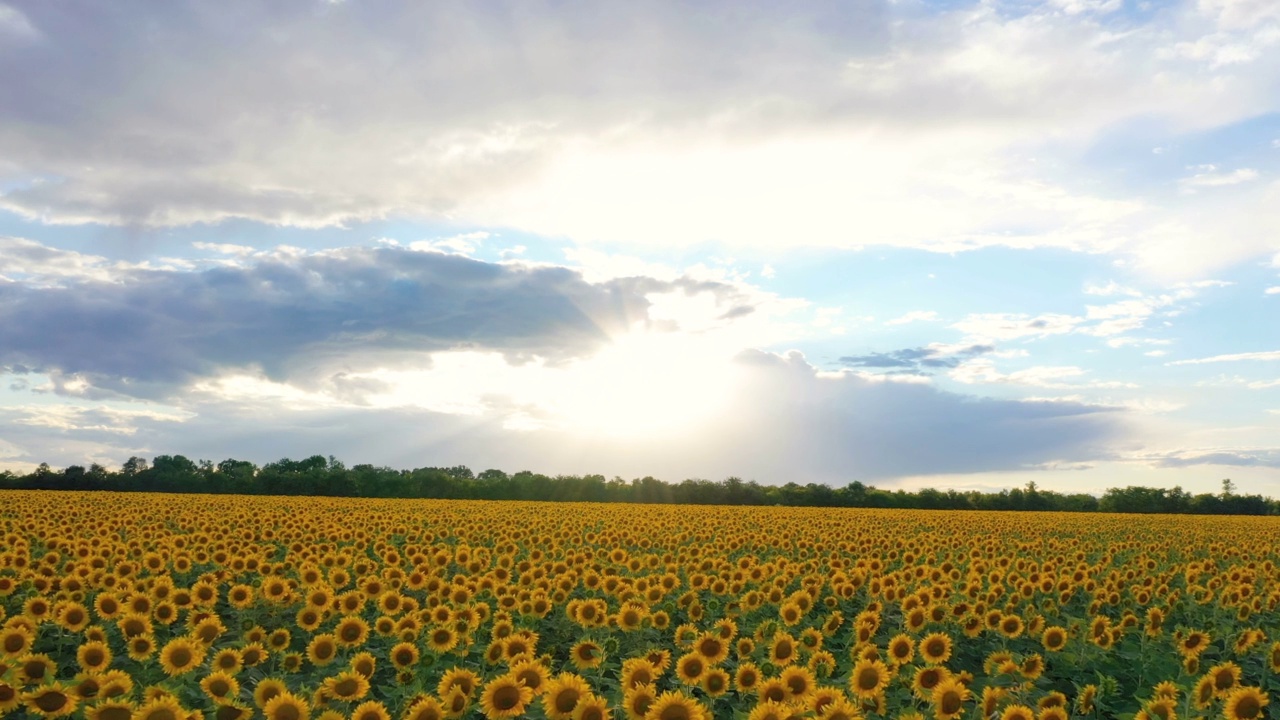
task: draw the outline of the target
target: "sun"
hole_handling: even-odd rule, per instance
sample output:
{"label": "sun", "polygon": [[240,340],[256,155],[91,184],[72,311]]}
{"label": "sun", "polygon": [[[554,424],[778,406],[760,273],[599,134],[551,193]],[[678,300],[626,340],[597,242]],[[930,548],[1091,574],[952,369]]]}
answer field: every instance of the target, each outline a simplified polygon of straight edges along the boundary
{"label": "sun", "polygon": [[722,349],[707,340],[680,334],[642,331],[615,337],[610,345],[592,357],[576,362],[559,376],[556,389],[546,400],[551,412],[568,432],[581,435],[621,438],[658,438],[687,434],[711,421],[730,404],[736,379],[731,360]]}

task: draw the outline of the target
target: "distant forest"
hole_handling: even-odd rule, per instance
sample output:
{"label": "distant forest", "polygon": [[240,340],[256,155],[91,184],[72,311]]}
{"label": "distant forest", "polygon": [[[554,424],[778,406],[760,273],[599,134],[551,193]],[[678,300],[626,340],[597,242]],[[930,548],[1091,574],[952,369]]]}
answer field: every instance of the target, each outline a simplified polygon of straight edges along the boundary
{"label": "distant forest", "polygon": [[882,490],[855,480],[840,488],[816,483],[773,486],[731,477],[718,482],[696,478],[673,484],[650,477],[627,480],[596,475],[547,475],[526,471],[510,474],[493,468],[477,474],[465,466],[399,470],[365,464],[348,467],[335,458],[317,455],[301,460],[284,459],[261,466],[244,460],[193,461],[181,455],[160,455],[149,461],[133,456],[116,472],[94,463],[88,467],[72,465],[58,472],[44,463],[28,475],[0,471],[0,489],[33,489],[394,498],[567,501],[719,505],[767,505],[823,507],[996,510],[1257,515],[1280,515],[1280,502],[1263,496],[1237,494],[1231,480],[1223,480],[1221,494],[1191,494],[1178,487],[1170,489],[1132,486],[1107,490],[1101,497],[1081,493],[1065,494],[1038,488],[1035,484],[990,493],[923,488],[915,492]]}

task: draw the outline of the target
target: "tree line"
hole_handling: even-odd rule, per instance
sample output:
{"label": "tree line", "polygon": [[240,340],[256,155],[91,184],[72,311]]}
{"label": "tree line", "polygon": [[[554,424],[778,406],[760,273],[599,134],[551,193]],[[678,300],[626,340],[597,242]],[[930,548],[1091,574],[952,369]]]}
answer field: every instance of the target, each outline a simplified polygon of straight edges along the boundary
{"label": "tree line", "polygon": [[1041,490],[1035,483],[991,493],[923,488],[914,492],[882,489],[855,480],[840,488],[817,483],[772,486],[730,477],[720,481],[693,478],[672,484],[652,477],[607,479],[602,475],[547,475],[526,471],[511,474],[492,468],[476,474],[466,466],[428,467],[406,470],[364,464],[348,467],[336,458],[317,455],[301,460],[283,459],[260,466],[245,460],[193,461],[181,455],[159,455],[150,460],[132,456],[116,472],[97,464],[53,470],[46,462],[28,474],[0,471],[0,489],[95,490],[264,495],[502,500],[573,501],[637,503],[976,510],[1005,510],[1197,514],[1280,515],[1280,502],[1260,495],[1238,494],[1231,480],[1222,480],[1222,493],[1191,494],[1177,487],[1171,489],[1134,486],[1108,489],[1102,496]]}

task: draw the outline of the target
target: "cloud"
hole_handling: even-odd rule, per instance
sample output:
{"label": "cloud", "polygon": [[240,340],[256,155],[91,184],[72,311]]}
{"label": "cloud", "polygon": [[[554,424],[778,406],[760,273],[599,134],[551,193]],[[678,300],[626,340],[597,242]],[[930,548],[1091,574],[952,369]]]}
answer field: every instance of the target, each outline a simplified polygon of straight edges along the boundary
{"label": "cloud", "polygon": [[41,34],[32,24],[27,16],[17,9],[8,4],[0,3],[0,43],[7,38],[20,42],[27,42],[41,39]]}
{"label": "cloud", "polygon": [[1069,389],[1099,388],[1104,389],[1129,389],[1139,387],[1132,383],[1112,381],[1065,382],[1086,375],[1088,371],[1076,366],[1037,366],[1006,373],[999,372],[992,361],[985,359],[976,359],[963,362],[948,373],[948,377],[956,381],[967,384],[987,383],[1017,385],[1042,388]]}
{"label": "cloud", "polygon": [[1103,305],[1086,305],[1084,315],[1049,313],[1034,316],[1024,313],[985,313],[969,314],[950,327],[965,333],[967,339],[977,342],[991,342],[1023,339],[1037,340],[1052,336],[1078,333],[1098,337],[1109,337],[1108,345],[1115,347],[1128,344],[1165,342],[1157,339],[1143,339],[1117,336],[1146,327],[1148,321],[1160,311],[1167,316],[1178,313],[1183,303],[1199,296],[1203,290],[1228,286],[1233,283],[1210,279],[1190,282],[1180,282],[1153,294],[1146,294],[1111,283],[1106,286],[1086,286],[1085,294],[1103,296],[1124,295],[1130,298]]}
{"label": "cloud", "polygon": [[1199,272],[1168,246],[1212,245],[1221,264],[1258,251],[1267,226],[1265,196],[1239,200],[1237,227],[1222,227],[1219,196],[1161,204],[1157,199],[1102,192],[1031,162],[1134,118],[1158,118],[1177,134],[1274,112],[1275,47],[1258,45],[1246,72],[1211,72],[1173,47],[1202,40],[1208,17],[1225,45],[1254,40],[1248,19],[1266,15],[1232,5],[1178,8],[1136,17],[1108,14],[1116,0],[1054,0],[1045,3],[943,5],[867,0],[859,3],[819,2],[784,10],[767,2],[705,3],[693,17],[681,3],[603,4],[587,9],[540,2],[452,7],[375,2],[210,11],[200,3],[168,2],[163,11],[73,3],[29,3],[9,15],[39,28],[44,40],[11,47],[0,61],[8,99],[0,110],[0,207],[42,222],[168,227],[241,218],[306,228],[393,217],[432,218],[574,238],[684,247],[691,242],[729,242],[767,246],[890,244],[949,252],[992,245],[1138,253],[1167,272]]}
{"label": "cloud", "polygon": [[1200,172],[1179,181],[1179,185],[1186,191],[1193,192],[1199,188],[1221,187],[1235,185],[1256,180],[1260,177],[1259,171],[1249,168],[1242,168],[1229,172],[1219,172],[1215,166],[1208,165],[1199,167]]}
{"label": "cloud", "polygon": [[[276,380],[349,370],[353,364],[420,362],[423,353],[460,348],[495,350],[515,363],[538,357],[555,362],[591,354],[638,323],[673,332],[680,328],[681,317],[650,318],[649,311],[664,294],[686,297],[708,296],[706,312],[723,315],[722,324],[748,313],[752,301],[729,284],[680,278],[668,281],[637,276],[590,284],[575,271],[562,267],[488,263],[456,255],[385,247],[342,249],[313,253],[285,249],[242,265],[195,270],[116,268],[76,274],[59,285],[14,282],[0,284],[0,365],[20,366],[49,375],[56,391],[77,395],[92,390],[127,395],[162,395],[196,379],[219,374],[229,368],[255,368]],[[46,249],[17,246],[40,261]],[[48,250],[50,257],[65,259],[69,254]]]}
{"label": "cloud", "polygon": [[1066,401],[1023,402],[985,399],[937,391],[929,385],[872,381],[851,371],[824,374],[797,353],[776,354],[753,350],[742,353],[720,372],[737,378],[727,405],[692,430],[671,435],[640,434],[627,437],[575,432],[542,423],[522,430],[513,422],[544,411],[496,396],[474,413],[443,412],[409,404],[386,407],[341,403],[296,405],[269,394],[232,397],[203,391],[181,397],[182,412],[163,410],[107,418],[97,408],[60,414],[57,432],[23,423],[36,413],[24,407],[0,407],[0,435],[16,447],[14,462],[84,463],[86,458],[117,464],[132,454],[179,453],[195,458],[246,458],[261,463],[287,456],[334,454],[350,464],[365,462],[402,467],[463,463],[475,468],[531,469],[551,473],[600,473],[633,477],[650,474],[669,480],[734,475],[777,484],[789,481],[843,484],[853,479],[874,480],[917,474],[967,473],[1094,461],[1113,454],[1112,445],[1128,433],[1124,411]]}
{"label": "cloud", "polygon": [[1203,358],[1179,360],[1166,363],[1171,366],[1184,365],[1191,365],[1222,362],[1247,361],[1259,361],[1280,360],[1280,351],[1261,351],[1218,355]]}
{"label": "cloud", "polygon": [[977,344],[962,346],[950,346],[935,344],[929,346],[903,349],[882,353],[873,353],[866,355],[840,357],[837,362],[846,367],[855,368],[887,369],[893,371],[919,373],[929,370],[943,368],[953,368],[965,358],[995,352],[995,346]]}
{"label": "cloud", "polygon": [[885,321],[883,325],[890,326],[908,324],[914,322],[936,321],[939,314],[935,311],[911,311],[899,317]]}
{"label": "cloud", "polygon": [[1178,451],[1167,453],[1144,455],[1140,458],[1157,467],[1164,468],[1177,468],[1204,465],[1219,465],[1224,466],[1280,468],[1280,449],[1272,448],[1259,448],[1257,449],[1239,449],[1204,451],[1194,450]]}
{"label": "cloud", "polygon": [[1271,295],[1280,294],[1280,286],[1274,286],[1266,288],[1263,294]]}
{"label": "cloud", "polygon": [[1085,319],[1063,314],[1046,314],[1033,316],[1023,313],[980,313],[970,315],[950,326],[971,337],[991,341],[1005,341],[1028,337],[1039,338],[1073,332]]}

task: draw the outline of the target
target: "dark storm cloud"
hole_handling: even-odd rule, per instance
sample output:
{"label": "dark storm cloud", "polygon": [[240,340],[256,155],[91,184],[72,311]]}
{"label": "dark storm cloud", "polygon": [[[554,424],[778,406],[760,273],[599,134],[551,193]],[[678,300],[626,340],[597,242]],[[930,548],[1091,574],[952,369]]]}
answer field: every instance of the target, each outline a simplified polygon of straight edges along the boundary
{"label": "dark storm cloud", "polygon": [[454,255],[384,248],[340,250],[321,254],[266,259],[245,267],[224,267],[197,272],[135,269],[112,272],[110,281],[83,280],[43,287],[14,282],[0,285],[0,364],[33,368],[64,377],[80,373],[102,390],[132,395],[162,393],[177,385],[228,367],[260,367],[275,380],[323,364],[371,353],[419,353],[462,348],[499,351],[515,362],[537,355],[554,362],[592,353],[611,336],[647,319],[647,292],[712,292],[730,308],[742,302],[730,285],[681,279],[670,283],[641,276],[593,284],[571,269],[494,264]]}
{"label": "dark storm cloud", "polygon": [[883,369],[900,372],[911,372],[922,373],[929,369],[954,368],[964,359],[992,352],[996,349],[991,345],[973,345],[963,348],[916,347],[897,350],[884,353],[873,353],[865,355],[840,357],[838,362],[845,367],[856,368]]}

